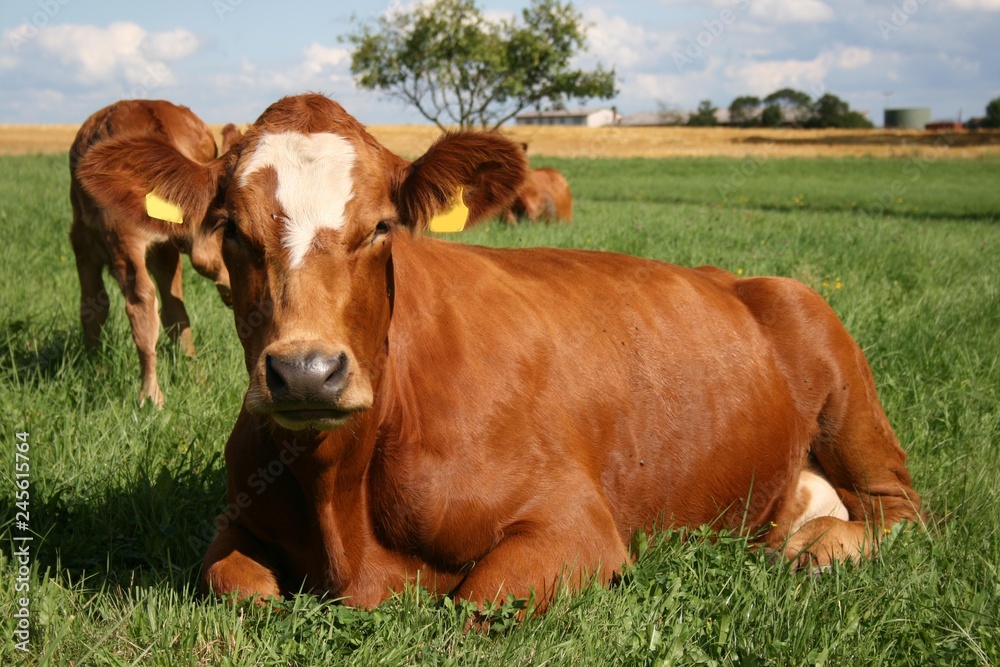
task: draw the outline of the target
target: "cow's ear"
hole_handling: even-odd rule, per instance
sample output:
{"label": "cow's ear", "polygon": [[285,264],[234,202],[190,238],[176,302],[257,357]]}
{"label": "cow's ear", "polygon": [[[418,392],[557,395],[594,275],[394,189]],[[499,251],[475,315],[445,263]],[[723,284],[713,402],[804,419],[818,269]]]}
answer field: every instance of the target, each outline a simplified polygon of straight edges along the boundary
{"label": "cow's ear", "polygon": [[511,204],[524,180],[527,170],[527,162],[523,149],[496,132],[459,132],[447,134],[440,139],[420,158],[404,168],[401,181],[395,192],[396,204],[403,222],[418,229],[426,228],[434,216],[445,213],[455,205],[456,197],[460,195],[469,210],[468,220],[470,224],[496,214]]}
{"label": "cow's ear", "polygon": [[148,224],[168,232],[181,229],[180,225],[198,225],[205,220],[210,206],[218,191],[226,166],[226,157],[221,157],[204,164],[190,160],[168,143],[158,138],[142,137],[124,137],[99,143],[87,152],[77,167],[76,176],[83,189],[103,208],[114,210],[133,219],[145,220]]}
{"label": "cow's ear", "polygon": [[243,135],[242,131],[237,128],[234,124],[228,123],[223,128],[221,132],[222,140],[220,151],[220,155],[223,155],[229,152],[233,145],[237,143],[242,139]]}

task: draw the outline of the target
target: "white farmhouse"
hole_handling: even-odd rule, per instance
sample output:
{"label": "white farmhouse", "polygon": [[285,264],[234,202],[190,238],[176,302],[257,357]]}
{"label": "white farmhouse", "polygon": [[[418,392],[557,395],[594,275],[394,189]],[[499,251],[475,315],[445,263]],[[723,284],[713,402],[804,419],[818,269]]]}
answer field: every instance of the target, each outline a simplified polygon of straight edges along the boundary
{"label": "white farmhouse", "polygon": [[599,127],[617,124],[622,118],[615,108],[602,108],[600,109],[556,110],[534,111],[525,111],[515,117],[517,126],[526,125],[553,125]]}

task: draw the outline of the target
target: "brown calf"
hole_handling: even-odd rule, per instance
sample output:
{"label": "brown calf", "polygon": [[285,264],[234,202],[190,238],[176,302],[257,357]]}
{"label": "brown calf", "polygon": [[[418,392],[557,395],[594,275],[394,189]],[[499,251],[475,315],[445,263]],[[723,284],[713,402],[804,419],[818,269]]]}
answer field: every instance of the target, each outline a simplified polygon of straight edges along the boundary
{"label": "brown calf", "polygon": [[216,594],[281,595],[304,588],[370,607],[415,580],[437,593],[480,601],[535,594],[541,609],[561,585],[573,589],[594,578],[606,583],[630,558],[627,546],[635,532],[659,525],[761,528],[765,544],[802,563],[820,566],[869,554],[886,527],[919,516],[919,502],[863,354],[823,299],[801,283],[781,278],[740,278],[715,268],[690,269],[616,254],[556,249],[501,250],[443,242],[417,233],[461,185],[470,209],[481,212],[507,205],[525,170],[523,152],[498,135],[465,133],[446,136],[412,164],[383,149],[340,105],[318,95],[285,98],[268,108],[224,161],[226,176],[216,182],[217,167],[181,163],[166,152],[133,172],[148,187],[188,182],[191,192],[218,184],[228,216],[223,254],[232,277],[235,316],[262,323],[242,336],[250,387],[226,449],[229,506],[204,562],[204,587]]}
{"label": "brown calf", "polygon": [[[157,219],[147,214],[146,195],[150,192],[125,176],[131,166],[122,162],[121,154],[108,153],[103,149],[108,142],[143,138],[173,151],[183,160],[202,165],[216,158],[216,143],[209,128],[187,108],[164,101],[128,100],[115,103],[93,114],[81,127],[70,150],[71,192],[73,222],[70,234],[81,287],[81,319],[88,347],[95,349],[108,314],[109,301],[102,277],[103,268],[107,265],[123,292],[134,341],[138,349],[142,379],[140,404],[148,398],[161,408],[164,401],[156,376],[156,345],[160,324],[152,275],[159,289],[163,327],[188,356],[195,356],[190,323],[183,301],[181,253],[189,253],[195,270],[214,281],[224,301],[229,303],[229,277],[221,257],[221,233],[215,233],[207,213],[207,201],[183,201],[181,222]],[[233,125],[225,127],[223,151],[240,135]],[[158,197],[170,192],[157,192]]]}

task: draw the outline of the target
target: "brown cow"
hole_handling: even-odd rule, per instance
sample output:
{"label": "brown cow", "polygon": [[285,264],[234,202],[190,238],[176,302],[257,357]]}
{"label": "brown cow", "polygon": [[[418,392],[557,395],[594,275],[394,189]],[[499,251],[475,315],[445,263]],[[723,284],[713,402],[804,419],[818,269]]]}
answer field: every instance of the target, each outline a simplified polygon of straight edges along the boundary
{"label": "brown cow", "polygon": [[[164,401],[156,376],[156,345],[161,321],[157,314],[155,290],[150,273],[159,287],[164,328],[188,356],[194,356],[193,340],[182,292],[182,265],[180,253],[189,253],[195,270],[214,281],[223,300],[229,304],[229,277],[221,257],[221,233],[215,233],[203,202],[184,202],[182,224],[147,216],[145,191],[136,183],[120,178],[125,168],[116,155],[104,160],[99,149],[106,141],[145,137],[169,147],[184,159],[203,164],[216,159],[216,144],[210,129],[187,108],[164,101],[128,100],[117,102],[93,114],[81,127],[70,150],[71,193],[73,222],[70,234],[81,287],[81,318],[87,346],[95,350],[110,304],[102,277],[103,267],[108,266],[124,295],[133,338],[138,349],[142,379],[140,405],[148,398],[161,408]],[[233,125],[225,127],[223,151],[240,135]],[[110,206],[104,204],[109,189],[120,191]],[[79,165],[87,159],[86,174]]]}
{"label": "brown cow", "polygon": [[270,107],[220,165],[200,167],[164,154],[135,167],[148,187],[198,188],[218,182],[228,216],[223,254],[232,277],[235,317],[261,323],[242,337],[250,388],[226,448],[229,505],[204,562],[203,586],[216,594],[269,597],[306,589],[370,607],[414,580],[436,592],[479,602],[534,593],[541,610],[560,585],[574,590],[593,578],[606,583],[630,558],[627,546],[634,533],[657,525],[762,528],[765,545],[813,567],[870,554],[883,530],[902,520],[919,520],[919,502],[863,353],[822,298],[799,282],[780,278],[740,278],[715,268],[690,269],[616,254],[556,249],[499,250],[444,242],[416,233],[460,185],[472,210],[502,207],[512,198],[525,167],[523,153],[498,135],[463,133],[446,136],[413,164],[389,153],[338,105],[318,95],[284,98]]}
{"label": "brown cow", "polygon": [[[527,219],[531,221],[548,220],[553,221],[572,222],[573,206],[571,191],[565,177],[557,170],[550,168],[529,169],[523,183],[519,189],[515,200],[510,208],[506,210],[503,216],[506,222],[513,223],[520,219]],[[527,144],[521,143],[523,150],[527,152]]]}

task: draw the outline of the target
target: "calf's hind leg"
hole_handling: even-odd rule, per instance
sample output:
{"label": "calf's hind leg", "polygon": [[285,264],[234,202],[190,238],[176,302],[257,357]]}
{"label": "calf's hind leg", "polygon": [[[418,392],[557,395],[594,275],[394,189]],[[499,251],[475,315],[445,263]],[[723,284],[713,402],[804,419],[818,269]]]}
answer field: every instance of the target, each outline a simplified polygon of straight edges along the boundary
{"label": "calf's hind leg", "polygon": [[98,348],[100,334],[109,314],[110,300],[103,281],[103,272],[104,264],[99,253],[98,242],[82,223],[79,213],[75,211],[73,223],[70,234],[70,238],[75,257],[81,293],[80,310],[81,323],[86,344],[89,350],[94,351]]}

